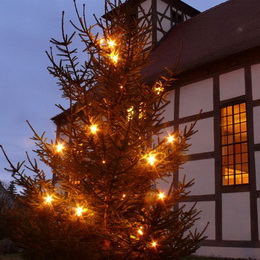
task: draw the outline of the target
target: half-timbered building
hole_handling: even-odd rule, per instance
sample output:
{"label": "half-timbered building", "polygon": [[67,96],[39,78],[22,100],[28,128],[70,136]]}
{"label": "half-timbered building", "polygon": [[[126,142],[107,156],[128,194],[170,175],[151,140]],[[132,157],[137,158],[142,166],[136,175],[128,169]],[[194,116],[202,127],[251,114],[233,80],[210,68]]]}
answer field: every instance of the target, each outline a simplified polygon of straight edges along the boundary
{"label": "half-timbered building", "polygon": [[[211,255],[227,257],[249,257],[260,260],[260,0],[230,0],[209,10],[201,13],[190,6],[179,0],[132,0],[137,15],[147,27],[151,35],[150,43],[155,46],[151,54],[151,65],[143,71],[147,81],[152,81],[165,72],[163,67],[176,68],[176,79],[168,96],[170,103],[165,114],[164,120],[172,130],[181,130],[196,120],[198,113],[202,110],[196,125],[197,132],[190,141],[192,145],[187,154],[187,161],[177,175],[177,179],[182,179],[185,173],[187,179],[194,179],[195,182],[185,203],[188,207],[197,201],[197,208],[202,211],[196,225],[197,229],[202,229],[209,222],[206,232],[208,238],[197,252],[198,255]],[[53,118],[59,129],[60,115]]]}

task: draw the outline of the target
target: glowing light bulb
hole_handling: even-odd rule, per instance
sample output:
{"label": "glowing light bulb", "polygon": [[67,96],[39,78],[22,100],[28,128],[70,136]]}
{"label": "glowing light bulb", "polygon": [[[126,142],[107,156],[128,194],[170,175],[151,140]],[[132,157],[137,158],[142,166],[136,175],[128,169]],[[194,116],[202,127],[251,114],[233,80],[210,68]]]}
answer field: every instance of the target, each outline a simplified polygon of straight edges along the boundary
{"label": "glowing light bulb", "polygon": [[138,232],[139,235],[143,235],[144,234],[142,230],[143,228],[144,227],[140,227],[137,232]]}
{"label": "glowing light bulb", "polygon": [[147,160],[150,165],[154,165],[154,164],[156,161],[155,155],[154,154],[150,154],[149,156],[148,154]]}
{"label": "glowing light bulb", "polygon": [[114,64],[117,64],[119,59],[119,55],[113,52],[110,54],[110,58]]}
{"label": "glowing light bulb", "polygon": [[125,198],[126,196],[126,194],[122,194],[124,195],[121,197]]}
{"label": "glowing light bulb", "polygon": [[132,106],[127,109],[128,114],[127,117],[128,121],[132,120],[135,112],[134,111],[134,107]]}
{"label": "glowing light bulb", "polygon": [[95,133],[99,130],[96,124],[90,126],[90,130],[92,134],[97,134]]}
{"label": "glowing light bulb", "polygon": [[158,244],[157,243],[156,241],[152,241],[151,246],[155,248],[156,248]]}
{"label": "glowing light bulb", "polygon": [[56,146],[56,150],[59,154],[60,153],[64,150],[64,145],[62,143],[58,143]]}
{"label": "glowing light bulb", "polygon": [[51,195],[47,195],[44,199],[44,200],[46,204],[51,204],[53,200],[53,197]]}
{"label": "glowing light bulb", "polygon": [[158,198],[162,200],[166,199],[165,198],[165,194],[162,192],[161,191],[158,195]]}
{"label": "glowing light bulb", "polygon": [[88,210],[80,206],[76,206],[78,207],[75,209],[75,212],[76,216],[80,217],[80,216],[84,215],[82,214]]}
{"label": "glowing light bulb", "polygon": [[112,48],[116,46],[116,42],[113,40],[108,40],[107,43],[110,48]]}
{"label": "glowing light bulb", "polygon": [[169,143],[173,143],[175,140],[174,136],[173,135],[169,135],[167,138],[167,142]]}
{"label": "glowing light bulb", "polygon": [[104,160],[102,160],[102,163],[105,164],[107,162]]}
{"label": "glowing light bulb", "polygon": [[153,89],[156,94],[159,95],[160,95],[160,93],[164,91],[164,86],[163,88],[162,82],[157,82]]}

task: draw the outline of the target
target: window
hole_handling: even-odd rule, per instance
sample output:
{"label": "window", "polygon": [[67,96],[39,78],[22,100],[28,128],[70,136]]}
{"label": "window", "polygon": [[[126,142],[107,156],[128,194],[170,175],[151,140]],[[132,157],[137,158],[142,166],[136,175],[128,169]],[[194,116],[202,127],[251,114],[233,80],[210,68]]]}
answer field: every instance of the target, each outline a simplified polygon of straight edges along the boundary
{"label": "window", "polygon": [[182,23],[184,20],[184,14],[181,12],[175,9],[172,9],[171,12],[171,19],[174,23],[175,24]]}
{"label": "window", "polygon": [[248,151],[247,123],[246,107],[246,103],[237,104],[228,106],[221,109],[221,133],[222,165],[222,185],[225,186],[247,184],[249,183]]}

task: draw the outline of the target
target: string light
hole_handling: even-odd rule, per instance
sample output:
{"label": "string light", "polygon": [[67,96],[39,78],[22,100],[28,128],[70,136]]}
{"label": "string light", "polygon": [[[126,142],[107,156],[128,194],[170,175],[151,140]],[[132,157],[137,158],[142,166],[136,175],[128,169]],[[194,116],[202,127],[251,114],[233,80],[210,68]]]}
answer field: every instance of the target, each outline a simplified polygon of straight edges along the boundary
{"label": "string light", "polygon": [[56,146],[56,150],[59,154],[60,153],[64,150],[64,145],[62,143],[58,143]]}
{"label": "string light", "polygon": [[80,216],[84,215],[82,214],[88,210],[80,206],[77,206],[77,208],[75,208],[75,212],[76,216],[80,217]]}
{"label": "string light", "polygon": [[132,120],[134,115],[134,107],[132,106],[127,109],[128,114],[127,117],[128,121]]}
{"label": "string light", "polygon": [[161,191],[158,195],[158,198],[162,200],[166,199],[165,198],[165,194],[162,192]]}
{"label": "string light", "polygon": [[156,248],[158,244],[157,243],[156,241],[152,241],[151,246],[155,248]]}
{"label": "string light", "polygon": [[96,124],[90,126],[90,130],[92,134],[96,134],[99,129],[98,128]]}
{"label": "string light", "polygon": [[137,232],[138,232],[138,234],[142,236],[144,234],[142,230],[143,228],[144,227],[140,227]]}
{"label": "string light", "polygon": [[164,87],[162,86],[162,82],[157,82],[154,88],[154,93],[155,91],[158,96],[161,92],[165,91],[164,90]]}
{"label": "string light", "polygon": [[116,42],[113,40],[108,40],[107,43],[110,48],[112,48],[116,46]]}
{"label": "string light", "polygon": [[110,58],[114,64],[117,64],[118,63],[119,55],[113,52],[110,54]]}
{"label": "string light", "polygon": [[53,198],[51,195],[47,195],[48,196],[44,197],[44,200],[46,204],[52,204]]}
{"label": "string light", "polygon": [[167,138],[167,142],[169,143],[173,143],[175,140],[174,136],[173,135],[169,135]]}
{"label": "string light", "polygon": [[125,198],[126,196],[126,194],[122,194],[124,195],[121,197]]}
{"label": "string light", "polygon": [[102,163],[105,164],[107,162],[104,160],[102,160]]}
{"label": "string light", "polygon": [[156,159],[155,155],[153,154],[149,154],[146,159],[147,159],[148,162],[151,166],[154,165],[157,160]]}

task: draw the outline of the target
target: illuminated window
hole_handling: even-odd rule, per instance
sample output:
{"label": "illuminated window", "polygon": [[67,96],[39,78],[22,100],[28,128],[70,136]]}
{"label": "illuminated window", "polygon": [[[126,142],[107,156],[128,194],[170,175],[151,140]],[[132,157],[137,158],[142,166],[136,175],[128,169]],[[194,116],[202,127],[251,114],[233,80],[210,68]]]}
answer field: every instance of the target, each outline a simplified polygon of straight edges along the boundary
{"label": "illuminated window", "polygon": [[244,103],[237,104],[228,106],[221,109],[221,132],[222,164],[222,182],[223,186],[249,184],[248,152],[248,146],[247,127],[246,104]]}

